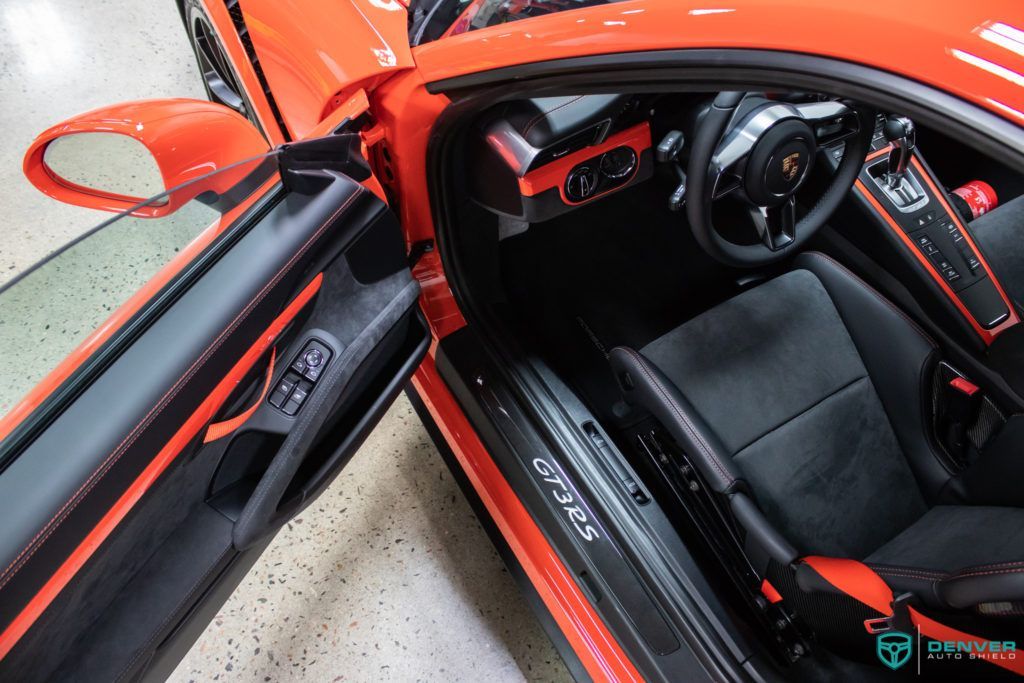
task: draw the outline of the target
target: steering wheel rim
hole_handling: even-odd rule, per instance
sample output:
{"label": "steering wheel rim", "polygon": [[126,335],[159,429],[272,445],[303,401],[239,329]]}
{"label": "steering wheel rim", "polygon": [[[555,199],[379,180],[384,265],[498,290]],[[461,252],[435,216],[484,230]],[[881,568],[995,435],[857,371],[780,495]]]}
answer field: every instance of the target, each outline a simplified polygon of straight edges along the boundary
{"label": "steering wheel rim", "polygon": [[[839,102],[811,103],[803,108],[782,103],[766,105],[761,111],[771,110],[772,116],[760,116],[759,126],[770,120],[763,133],[788,121],[804,120],[810,125],[823,120],[822,113],[833,116],[844,109],[858,120],[858,130],[844,138],[846,150],[827,188],[811,210],[797,222],[794,218],[793,196],[806,179],[818,145],[833,144],[836,140],[814,144],[802,174],[780,200],[773,196],[771,206],[750,205],[755,222],[762,216],[764,224],[757,224],[763,242],[750,245],[737,244],[722,237],[714,227],[712,220],[712,202],[723,195],[714,196],[724,167],[716,161],[716,153],[737,156],[727,160],[732,166],[756,153],[759,138],[736,141],[737,136],[732,136],[733,142],[741,148],[740,152],[730,151],[722,141],[746,92],[720,92],[697,126],[687,168],[689,187],[687,192],[686,213],[693,233],[700,246],[714,258],[728,265],[748,268],[770,264],[793,255],[826,221],[839,206],[854,184],[869,150],[873,132],[874,112],[850,108]],[[771,221],[777,221],[782,228],[774,235]],[[787,221],[790,225],[790,234],[785,234]],[[821,105],[834,104],[830,110]]]}

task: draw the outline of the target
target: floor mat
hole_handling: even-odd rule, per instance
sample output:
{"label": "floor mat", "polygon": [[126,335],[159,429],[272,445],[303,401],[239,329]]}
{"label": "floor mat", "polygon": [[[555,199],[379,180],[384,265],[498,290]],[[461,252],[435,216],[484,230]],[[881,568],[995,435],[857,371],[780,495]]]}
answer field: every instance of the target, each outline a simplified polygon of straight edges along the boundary
{"label": "floor mat", "polygon": [[666,207],[670,191],[655,179],[553,220],[532,225],[528,231],[501,242],[502,275],[508,297],[548,362],[583,395],[599,418],[617,418],[612,406],[621,399],[606,361],[607,351],[618,345],[641,346],[738,291],[735,282],[738,272],[720,265],[705,254],[692,237],[684,213],[670,213]]}

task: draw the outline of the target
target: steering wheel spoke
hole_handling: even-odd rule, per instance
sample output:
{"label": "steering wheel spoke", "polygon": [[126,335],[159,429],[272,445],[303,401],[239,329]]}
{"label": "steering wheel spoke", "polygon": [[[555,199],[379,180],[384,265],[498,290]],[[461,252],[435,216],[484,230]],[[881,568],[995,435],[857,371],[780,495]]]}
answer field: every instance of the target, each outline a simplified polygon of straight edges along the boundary
{"label": "steering wheel spoke", "polygon": [[740,176],[732,173],[725,173],[716,177],[714,185],[713,200],[717,201],[739,190],[742,184],[742,180]]}
{"label": "steering wheel spoke", "polygon": [[816,143],[819,147],[832,144],[856,135],[860,129],[859,117],[855,111],[842,102],[830,100],[826,101],[795,104],[793,108],[802,119],[809,124],[814,132]]}
{"label": "steering wheel spoke", "polygon": [[762,243],[773,252],[780,251],[795,241],[796,233],[796,221],[795,198],[791,196],[781,204],[768,207],[754,206],[750,207],[750,214]]}
{"label": "steering wheel spoke", "polygon": [[[849,103],[832,100],[797,102],[771,99],[759,93],[721,91],[703,112],[693,136],[686,172],[689,183],[686,211],[688,223],[698,244],[717,260],[733,266],[748,267],[772,263],[799,249],[834,212],[853,185],[869,150],[875,113]],[[807,202],[815,208],[797,220],[795,198],[813,171],[816,156],[824,145],[842,144],[844,140],[846,149],[828,184],[816,201]],[[760,241],[733,242],[716,230],[712,218],[714,201],[728,195],[739,195],[740,205],[746,205]]]}
{"label": "steering wheel spoke", "polygon": [[745,134],[741,129],[726,139],[711,159],[709,166],[709,185],[712,191],[712,197],[716,200],[722,198],[738,189],[742,185],[743,167],[747,158],[752,150],[757,139]]}

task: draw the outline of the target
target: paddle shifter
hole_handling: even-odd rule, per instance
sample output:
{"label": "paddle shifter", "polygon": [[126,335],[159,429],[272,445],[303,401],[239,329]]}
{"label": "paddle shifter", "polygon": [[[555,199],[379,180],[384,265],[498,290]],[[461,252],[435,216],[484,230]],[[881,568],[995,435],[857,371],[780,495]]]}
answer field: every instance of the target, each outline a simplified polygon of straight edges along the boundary
{"label": "paddle shifter", "polygon": [[916,144],[915,128],[913,122],[905,116],[890,115],[885,118],[882,133],[891,146],[885,171],[874,176],[876,183],[898,210],[905,213],[916,210],[927,204],[928,199],[915,174],[908,169]]}

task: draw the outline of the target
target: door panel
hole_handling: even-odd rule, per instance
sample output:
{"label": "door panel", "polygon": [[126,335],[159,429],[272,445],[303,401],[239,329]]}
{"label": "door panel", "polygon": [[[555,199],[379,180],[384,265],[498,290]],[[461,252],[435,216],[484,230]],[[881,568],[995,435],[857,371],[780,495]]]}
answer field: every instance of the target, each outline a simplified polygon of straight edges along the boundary
{"label": "door panel", "polygon": [[[280,198],[176,300],[0,474],[0,568],[0,677],[6,679],[133,678],[170,669],[282,523],[312,500],[337,473],[412,372],[426,349],[427,336],[416,303],[418,291],[406,265],[404,243],[396,219],[376,197],[348,177],[328,171],[302,171],[301,191],[278,190]],[[274,390],[311,339],[317,339],[328,358],[296,415],[288,415],[270,403]],[[237,415],[256,403],[258,407],[234,433],[203,444],[208,425]],[[272,353],[276,362],[268,396],[262,397]]]}

